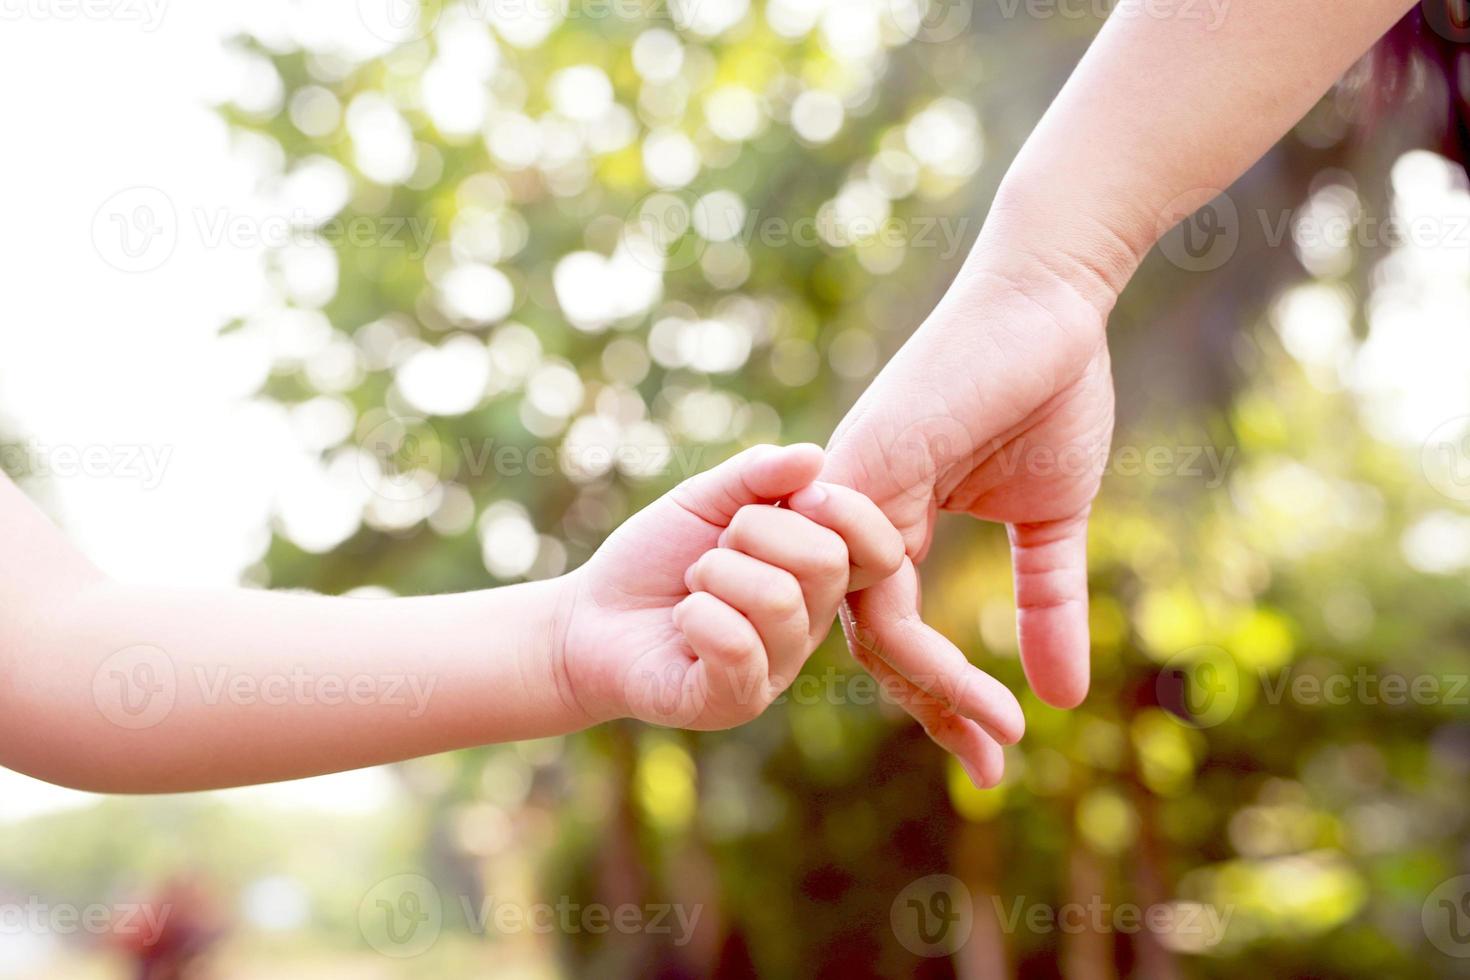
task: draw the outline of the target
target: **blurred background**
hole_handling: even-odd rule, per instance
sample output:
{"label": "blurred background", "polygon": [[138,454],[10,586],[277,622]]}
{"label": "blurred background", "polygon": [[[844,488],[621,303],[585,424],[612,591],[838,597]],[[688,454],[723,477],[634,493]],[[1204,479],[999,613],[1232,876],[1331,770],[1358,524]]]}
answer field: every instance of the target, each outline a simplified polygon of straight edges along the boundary
{"label": "blurred background", "polygon": [[[406,977],[410,976],[1445,977],[1470,975],[1470,417],[1470,189],[1440,142],[1447,90],[1421,66],[1399,71],[1394,102],[1362,66],[1235,187],[1163,240],[1111,318],[1120,420],[1092,533],[1094,688],[1083,709],[1062,714],[1023,694],[1029,728],[1000,789],[979,792],[859,673],[834,635],[784,701],[741,730],[700,736],[619,723],[578,735],[261,788],[161,798],[99,798],[0,773],[0,977]],[[974,239],[1000,176],[1108,12],[1105,0],[457,0],[173,5],[167,0],[22,1],[0,11],[6,173],[0,242],[0,435],[5,467],[100,565],[118,578],[380,595],[466,590],[562,573],[583,561],[622,519],[682,478],[755,441],[824,441],[849,404],[939,298]],[[963,520],[944,525],[925,568],[926,616],[981,664],[1021,692],[1004,530]],[[1229,9],[1192,5],[1207,23]]]}

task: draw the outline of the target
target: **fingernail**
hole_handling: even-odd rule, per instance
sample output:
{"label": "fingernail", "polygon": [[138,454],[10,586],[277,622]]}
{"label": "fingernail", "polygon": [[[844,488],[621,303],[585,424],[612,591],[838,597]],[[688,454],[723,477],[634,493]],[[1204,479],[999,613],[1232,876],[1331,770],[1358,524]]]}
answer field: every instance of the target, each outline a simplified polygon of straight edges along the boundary
{"label": "fingernail", "polygon": [[814,509],[824,502],[828,495],[826,488],[820,483],[815,482],[789,496],[789,501],[792,507],[802,509]]}
{"label": "fingernail", "polygon": [[1016,744],[1020,739],[1011,737],[1005,733],[984,722],[977,722],[983,730],[1002,746],[1007,746]]}
{"label": "fingernail", "polygon": [[722,548],[726,547],[729,535],[728,528],[724,532],[723,530],[717,539],[716,546]]}
{"label": "fingernail", "polygon": [[694,589],[692,582],[696,565],[691,564],[686,570],[683,580],[687,590],[692,593]]}
{"label": "fingernail", "polygon": [[960,765],[975,787],[982,790],[987,790],[993,787],[980,776],[977,770],[966,760],[960,759]]}

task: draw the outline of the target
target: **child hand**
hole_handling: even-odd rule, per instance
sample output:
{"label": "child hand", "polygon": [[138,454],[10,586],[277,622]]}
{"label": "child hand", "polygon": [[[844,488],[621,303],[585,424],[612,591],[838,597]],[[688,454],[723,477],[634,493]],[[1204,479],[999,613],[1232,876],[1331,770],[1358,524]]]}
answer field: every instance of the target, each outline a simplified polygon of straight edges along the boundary
{"label": "child hand", "polygon": [[[625,715],[656,724],[704,730],[732,727],[758,716],[792,681],[829,629],[838,606],[849,589],[884,580],[898,568],[905,552],[899,535],[873,502],[847,487],[812,483],[825,458],[819,446],[756,447],[680,485],[621,526],[587,564],[569,577],[559,677],[564,690],[592,723]],[[986,676],[987,726],[1000,731],[1013,731],[1021,713],[1008,691]]]}
{"label": "child hand", "polygon": [[852,547],[839,533],[774,503],[810,485],[825,460],[819,446],[755,447],[680,485],[622,525],[584,567],[568,577],[571,596],[563,649],[564,685],[593,721],[626,715],[657,724],[710,730],[734,726],[755,717],[789,684],[829,627],[849,583],[850,561],[863,563],[867,575],[878,580],[892,572],[902,556],[902,542],[877,507],[856,492],[843,489],[843,526],[851,527]]}

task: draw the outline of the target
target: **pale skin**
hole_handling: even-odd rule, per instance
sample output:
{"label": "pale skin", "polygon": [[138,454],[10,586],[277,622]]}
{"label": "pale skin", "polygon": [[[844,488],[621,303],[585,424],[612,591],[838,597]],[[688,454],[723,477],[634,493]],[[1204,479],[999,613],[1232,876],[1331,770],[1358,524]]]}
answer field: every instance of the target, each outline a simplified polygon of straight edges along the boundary
{"label": "pale skin", "polygon": [[[458,748],[572,732],[618,717],[698,729],[728,728],[757,716],[791,681],[828,630],[845,591],[891,574],[903,555],[899,535],[870,501],[848,488],[812,485],[825,459],[819,446],[756,447],[681,485],[629,520],[582,568],[558,579],[462,594],[421,598],[351,599],[250,590],[188,590],[130,586],[110,580],[93,568],[8,480],[0,479],[0,522],[12,560],[0,566],[0,764],[56,783],[104,792],[172,792],[272,781],[383,763]],[[1013,741],[1021,736],[1021,709],[1007,689],[972,667],[963,701],[997,739]]]}
{"label": "pale skin", "polygon": [[1230,184],[1308,111],[1342,73],[1412,5],[1408,0],[1231,0],[1222,19],[1150,16],[1145,4],[1110,19],[1007,173],[979,239],[951,290],[845,417],[830,441],[824,479],[856,488],[875,501],[903,535],[908,558],[897,576],[850,596],[841,615],[854,657],[878,677],[904,685],[906,705],[938,744],[955,753],[971,773],[993,774],[1001,764],[1000,745],[930,684],[937,672],[962,672],[968,662],[952,644],[920,623],[918,572],[941,509],[1007,525],[1010,537],[1020,654],[1029,683],[1041,700],[1062,708],[1080,704],[1088,689],[1087,524],[1101,469],[1016,466],[1028,458],[1104,459],[1113,427],[1113,391],[1105,331],[1109,311],[1145,254],[1166,231]]}

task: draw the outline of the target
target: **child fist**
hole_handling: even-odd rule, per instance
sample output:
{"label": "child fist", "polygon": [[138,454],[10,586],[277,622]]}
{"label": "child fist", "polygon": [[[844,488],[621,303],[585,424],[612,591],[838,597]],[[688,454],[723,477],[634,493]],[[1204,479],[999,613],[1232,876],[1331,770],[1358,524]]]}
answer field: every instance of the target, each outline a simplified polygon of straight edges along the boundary
{"label": "child fist", "polygon": [[[845,593],[887,579],[904,563],[903,541],[879,508],[859,492],[837,485],[812,483],[823,464],[823,451],[812,444],[780,448],[759,445],[680,485],[622,525],[584,567],[568,576],[558,679],[568,700],[593,723],[624,715],[661,725],[707,730],[732,727],[758,716],[794,679],[828,631]],[[988,730],[1018,733],[1019,706],[1003,687],[970,666],[985,682],[979,720]]]}

